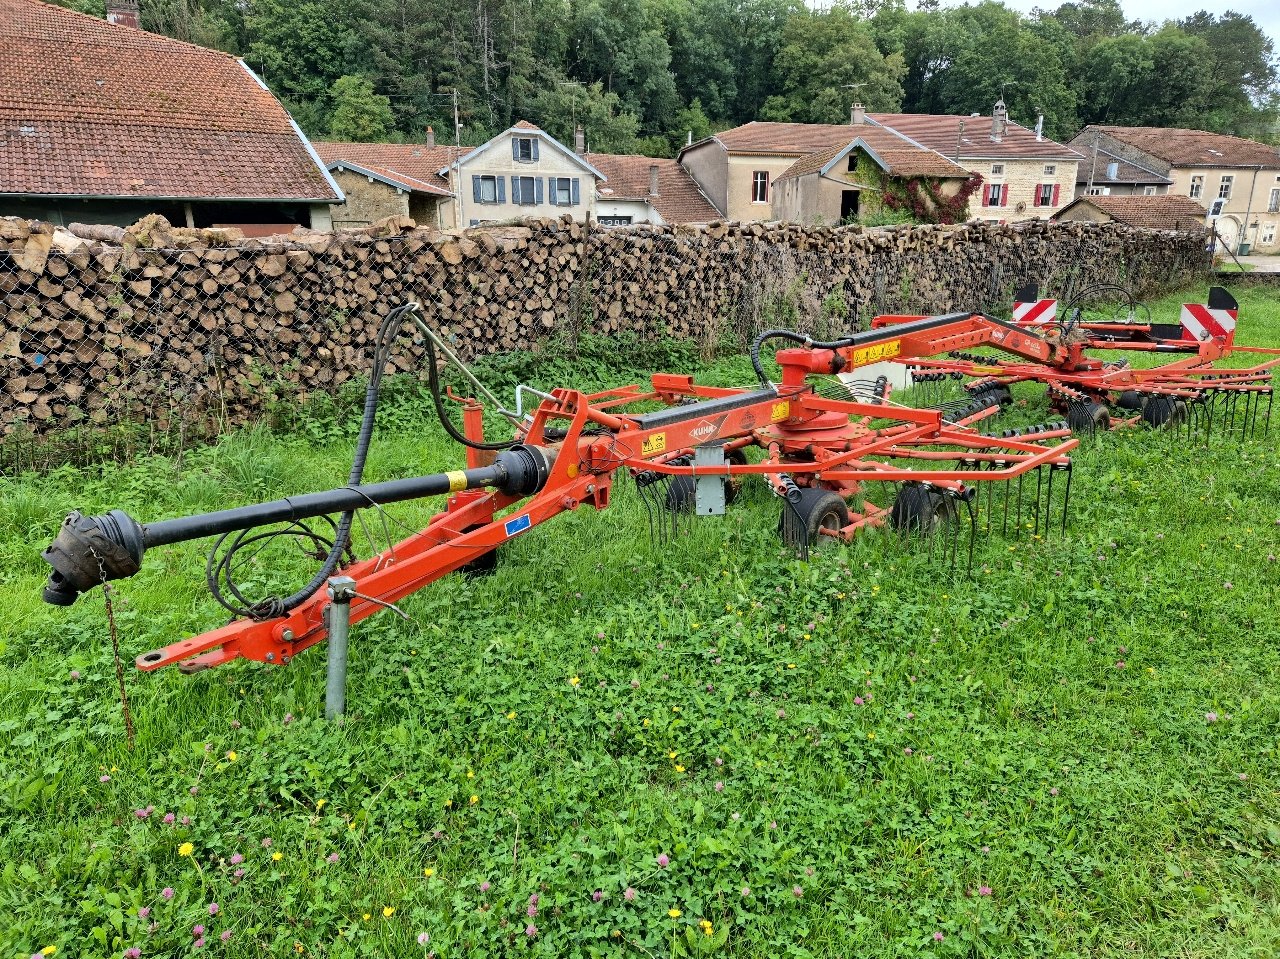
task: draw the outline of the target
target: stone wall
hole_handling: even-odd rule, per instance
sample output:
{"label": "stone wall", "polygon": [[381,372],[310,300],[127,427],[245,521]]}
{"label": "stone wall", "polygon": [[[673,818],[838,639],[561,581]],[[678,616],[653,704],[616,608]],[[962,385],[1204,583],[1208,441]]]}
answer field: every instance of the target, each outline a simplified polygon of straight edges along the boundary
{"label": "stone wall", "polygon": [[[463,357],[531,349],[548,336],[632,332],[644,338],[695,338],[707,344],[742,343],[761,326],[784,326],[828,335],[863,326],[879,312],[934,312],[980,307],[1006,314],[1013,290],[1031,279],[1057,294],[1101,282],[1119,283],[1143,297],[1204,277],[1204,237],[1104,225],[1031,223],[1010,227],[980,225],[878,229],[716,224],[701,229],[645,226],[611,231],[553,219],[451,234],[411,229],[401,220],[359,233],[300,233],[268,240],[239,240],[214,232],[132,228],[119,243],[87,240],[44,224],[0,219],[0,434],[41,435],[80,423],[106,424],[142,420],[160,429],[179,423],[219,428],[258,418],[274,395],[301,398],[367,375],[370,342],[381,316],[408,297],[422,301],[427,320],[450,336]],[[407,335],[393,366],[413,370],[422,356]]]}

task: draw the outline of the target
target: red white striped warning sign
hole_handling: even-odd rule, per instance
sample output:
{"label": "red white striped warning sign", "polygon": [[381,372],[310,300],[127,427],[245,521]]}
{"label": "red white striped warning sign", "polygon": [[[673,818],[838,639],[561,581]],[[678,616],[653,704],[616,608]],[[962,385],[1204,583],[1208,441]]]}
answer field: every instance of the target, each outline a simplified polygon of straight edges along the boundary
{"label": "red white striped warning sign", "polygon": [[1016,323],[1047,323],[1055,320],[1057,300],[1053,299],[1042,299],[1037,301],[1027,302],[1015,302],[1013,306],[1013,318]]}
{"label": "red white striped warning sign", "polygon": [[1234,309],[1213,309],[1201,304],[1183,304],[1180,321],[1183,332],[1183,339],[1201,342],[1216,338],[1229,337],[1234,331],[1236,324],[1238,311]]}

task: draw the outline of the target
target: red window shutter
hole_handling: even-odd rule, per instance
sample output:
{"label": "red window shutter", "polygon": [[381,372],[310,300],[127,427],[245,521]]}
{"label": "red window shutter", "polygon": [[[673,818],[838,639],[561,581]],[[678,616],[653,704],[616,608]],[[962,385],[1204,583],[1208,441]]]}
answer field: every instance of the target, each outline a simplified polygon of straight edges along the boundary
{"label": "red window shutter", "polygon": [[1009,191],[1008,184],[1003,184],[999,186],[1000,192],[1000,206],[1007,206],[1009,197],[1008,195]]}
{"label": "red window shutter", "polygon": [[1042,199],[1043,195],[1043,184],[1036,184],[1035,188],[1033,205],[1038,206],[1043,205]]}
{"label": "red window shutter", "polygon": [[1052,194],[1051,205],[1056,207],[1059,203],[1060,191],[1060,184],[1054,184]]}

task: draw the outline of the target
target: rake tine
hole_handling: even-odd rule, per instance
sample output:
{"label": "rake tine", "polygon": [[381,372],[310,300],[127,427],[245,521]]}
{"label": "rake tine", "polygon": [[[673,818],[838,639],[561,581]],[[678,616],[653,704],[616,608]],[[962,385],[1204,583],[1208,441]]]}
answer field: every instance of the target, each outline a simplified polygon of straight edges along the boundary
{"label": "rake tine", "polygon": [[1015,521],[1015,533],[1019,539],[1021,535],[1021,522],[1023,503],[1023,481],[1025,474],[1019,474],[1018,479],[1018,496],[1017,509]]}
{"label": "rake tine", "polygon": [[[1048,471],[1047,486],[1047,490],[1045,514],[1045,521],[1046,539],[1049,533],[1053,501],[1053,487],[1054,471],[1051,466]],[[1037,526],[1039,519],[1037,515]]]}
{"label": "rake tine", "polygon": [[977,496],[970,500],[965,501],[970,520],[966,576],[972,577],[975,542],[978,530],[977,525],[977,511],[975,507]]}
{"label": "rake tine", "polygon": [[1267,409],[1267,413],[1264,422],[1263,438],[1265,439],[1268,435],[1272,409],[1272,405],[1274,397],[1274,388],[1268,385],[1267,394],[1268,398]]}
{"label": "rake tine", "polygon": [[1065,536],[1067,530],[1068,512],[1073,471],[1073,463],[1069,462],[1063,466],[1066,472],[1066,481],[1064,495],[1062,525],[1062,531]]}
{"label": "rake tine", "polygon": [[1033,536],[1039,536],[1041,505],[1042,467],[1036,467],[1036,474],[1037,480],[1036,489],[1035,512],[1035,520],[1033,532]]}

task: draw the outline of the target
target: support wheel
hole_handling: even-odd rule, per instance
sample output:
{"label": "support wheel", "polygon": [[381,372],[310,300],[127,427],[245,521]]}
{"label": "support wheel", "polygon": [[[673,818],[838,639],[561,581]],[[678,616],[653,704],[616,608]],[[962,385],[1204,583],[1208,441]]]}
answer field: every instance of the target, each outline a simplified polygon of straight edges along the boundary
{"label": "support wheel", "polygon": [[1144,424],[1154,429],[1165,428],[1171,428],[1185,422],[1188,414],[1186,403],[1176,397],[1157,395],[1150,398],[1143,409],[1142,420]]}
{"label": "support wheel", "polygon": [[[665,504],[668,512],[691,512],[695,509],[696,498],[694,477],[686,476],[677,476],[672,478],[668,488]],[[737,497],[742,487],[744,476],[725,480],[725,505],[731,505]],[[726,457],[729,463],[735,465],[747,465],[747,459],[743,450],[737,449],[729,452]]]}
{"label": "support wheel", "polygon": [[824,489],[803,488],[798,503],[783,505],[779,525],[784,541],[791,543],[807,542],[810,547],[822,548],[841,542],[838,538],[822,534],[822,530],[837,531],[849,524],[850,518],[847,504],[839,494]]}
{"label": "support wheel", "polygon": [[1068,411],[1067,423],[1073,433],[1089,435],[1110,429],[1110,418],[1108,408],[1103,404],[1095,401],[1084,404],[1072,404]]}
{"label": "support wheel", "polygon": [[930,535],[957,521],[958,511],[956,500],[936,489],[917,483],[907,483],[901,490],[895,499],[890,515],[892,526],[897,531],[919,533]]}
{"label": "support wheel", "polygon": [[1003,408],[1008,406],[1012,403],[1013,399],[1009,386],[1000,384],[983,389],[974,394],[972,398],[985,402],[993,401]]}
{"label": "support wheel", "polygon": [[1142,409],[1144,404],[1144,399],[1142,394],[1135,390],[1127,390],[1120,393],[1116,401],[1116,406],[1122,409],[1133,411],[1138,411]]}
{"label": "support wheel", "polygon": [[[496,571],[498,560],[498,550],[496,546],[491,551],[459,568],[458,572],[469,578],[489,575]],[[481,524],[468,526],[463,532],[468,532],[480,528]]]}

